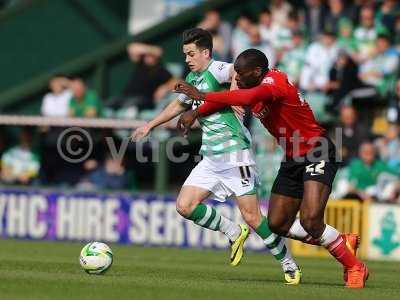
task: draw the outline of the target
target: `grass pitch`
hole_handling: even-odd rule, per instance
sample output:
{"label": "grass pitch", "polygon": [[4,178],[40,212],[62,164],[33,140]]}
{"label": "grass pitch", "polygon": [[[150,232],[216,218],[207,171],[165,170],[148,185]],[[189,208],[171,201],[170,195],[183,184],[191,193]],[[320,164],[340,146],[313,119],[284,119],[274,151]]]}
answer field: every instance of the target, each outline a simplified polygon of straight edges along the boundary
{"label": "grass pitch", "polygon": [[83,244],[75,243],[56,243],[0,240],[0,300],[29,299],[45,300],[50,299],[110,299],[114,300],[123,299],[216,299],[220,300],[231,299],[249,300],[254,299],[291,299],[295,300],[330,299],[400,299],[400,263],[386,262],[368,262],[371,274],[366,288],[362,290],[350,290],[343,287],[341,267],[332,259],[298,259],[304,273],[303,282],[300,286],[285,286],[279,264],[270,256],[259,253],[248,253],[243,259],[242,264],[235,268],[228,266],[228,253],[219,251],[188,250],[123,246],[111,245],[114,253],[114,264],[105,275],[88,275],[81,270],[78,260],[79,253]]}

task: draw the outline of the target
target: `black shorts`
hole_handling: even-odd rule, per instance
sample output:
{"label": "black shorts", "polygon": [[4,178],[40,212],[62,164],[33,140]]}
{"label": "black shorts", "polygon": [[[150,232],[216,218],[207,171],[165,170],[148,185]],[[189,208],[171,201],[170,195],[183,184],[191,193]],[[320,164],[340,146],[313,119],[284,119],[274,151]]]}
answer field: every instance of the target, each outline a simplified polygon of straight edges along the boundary
{"label": "black shorts", "polygon": [[328,137],[324,136],[325,141],[324,144],[318,144],[304,156],[295,158],[287,158],[282,162],[271,191],[273,193],[291,197],[302,200],[304,191],[304,182],[310,180],[317,181],[325,184],[331,188],[338,168],[338,163],[336,159],[336,148],[332,141]]}

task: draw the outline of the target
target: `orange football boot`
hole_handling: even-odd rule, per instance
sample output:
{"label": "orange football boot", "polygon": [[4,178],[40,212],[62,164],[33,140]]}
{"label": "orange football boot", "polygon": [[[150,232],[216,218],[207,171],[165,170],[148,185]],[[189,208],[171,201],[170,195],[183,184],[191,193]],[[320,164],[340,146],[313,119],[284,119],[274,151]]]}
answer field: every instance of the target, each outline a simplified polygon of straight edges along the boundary
{"label": "orange football boot", "polygon": [[[356,256],[358,248],[360,244],[360,237],[356,234],[351,234],[343,234],[341,235],[347,247],[351,252],[354,256]],[[344,267],[344,274],[343,278],[345,282],[347,282],[348,276],[348,271],[346,267]]]}
{"label": "orange football boot", "polygon": [[369,272],[367,267],[365,264],[361,263],[361,264],[355,266],[347,270],[347,276],[346,287],[349,288],[363,288],[365,287],[365,283],[367,280],[369,276]]}

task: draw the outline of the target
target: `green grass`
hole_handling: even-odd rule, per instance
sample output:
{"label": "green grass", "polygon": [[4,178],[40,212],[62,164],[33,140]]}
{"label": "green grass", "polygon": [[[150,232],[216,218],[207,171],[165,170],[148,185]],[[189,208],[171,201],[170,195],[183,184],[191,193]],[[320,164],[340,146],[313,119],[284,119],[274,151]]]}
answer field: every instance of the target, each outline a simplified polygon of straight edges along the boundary
{"label": "green grass", "polygon": [[88,275],[79,268],[78,255],[83,244],[73,243],[56,243],[0,240],[0,300],[17,299],[57,299],[110,299],[114,300],[125,299],[238,299],[242,300],[259,299],[291,299],[296,300],[305,299],[309,300],[316,299],[399,299],[400,291],[399,279],[400,263],[384,262],[368,262],[371,273],[366,289],[361,290],[350,290],[343,287],[341,267],[332,259],[298,259],[304,272],[303,283],[299,286],[287,286],[283,284],[280,266],[269,256],[259,253],[248,253],[244,258],[241,265],[236,268],[229,267],[227,263],[227,253],[219,251],[185,250],[157,248],[147,248],[111,245],[115,256],[114,263],[109,272],[102,276]]}

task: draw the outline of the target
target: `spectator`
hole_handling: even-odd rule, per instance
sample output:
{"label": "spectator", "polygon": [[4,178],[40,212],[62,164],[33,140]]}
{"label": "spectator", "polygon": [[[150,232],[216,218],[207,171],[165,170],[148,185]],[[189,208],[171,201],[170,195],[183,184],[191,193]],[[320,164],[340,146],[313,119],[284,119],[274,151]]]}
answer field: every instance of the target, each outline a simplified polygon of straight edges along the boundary
{"label": "spectator", "polygon": [[301,20],[301,18],[298,11],[292,10],[289,14],[286,22],[284,26],[284,27],[288,28],[291,32],[291,33],[300,31],[304,33],[304,29]]}
{"label": "spectator", "polygon": [[376,15],[376,19],[378,24],[386,29],[388,33],[393,34],[395,30],[396,17],[400,14],[400,4],[395,0],[383,0],[383,2],[378,11]]}
{"label": "spectator", "polygon": [[391,168],[396,171],[400,176],[400,143],[399,128],[397,124],[390,124],[385,134],[382,138],[377,139],[375,143],[377,147],[380,158]]}
{"label": "spectator", "polygon": [[396,49],[392,47],[390,39],[387,35],[380,34],[377,39],[376,43],[375,54],[369,59],[362,64],[361,63],[359,75],[361,80],[366,84],[374,86],[382,94],[380,95],[385,95],[395,79],[396,73],[398,70],[399,58]]}
{"label": "spectator", "polygon": [[353,26],[350,20],[346,19],[341,19],[339,22],[338,27],[339,27],[338,31],[338,35],[337,42],[339,48],[344,50],[348,53],[353,57],[355,57],[356,49],[357,45],[355,40],[353,37]]}
{"label": "spectator", "polygon": [[250,47],[253,48],[257,49],[261,51],[266,55],[268,59],[269,65],[272,69],[275,65],[276,61],[276,55],[275,50],[271,43],[267,42],[269,41],[262,40],[261,35],[259,29],[260,28],[256,26],[252,26],[249,31]]}
{"label": "spectator", "polygon": [[390,99],[390,101],[387,113],[387,118],[389,122],[400,124],[400,79],[398,79],[396,83],[395,90],[395,92]]}
{"label": "spectator", "polygon": [[96,164],[94,166],[90,166],[90,169],[92,169],[86,179],[80,185],[86,188],[97,189],[126,189],[128,186],[128,178],[126,170],[121,161],[108,155],[102,165],[98,166],[96,162],[92,160],[88,162]]}
{"label": "spectator", "polygon": [[249,33],[250,31],[254,26],[250,16],[246,13],[242,13],[237,20],[236,25],[236,26],[233,31],[232,38],[232,54],[234,59],[243,51],[249,48],[250,48],[250,40]]}
{"label": "spectator", "polygon": [[334,112],[338,108],[343,100],[351,91],[361,87],[363,85],[358,78],[358,66],[347,52],[340,49],[338,57],[335,62],[329,73],[328,93],[332,96],[332,101],[330,107]]}
{"label": "spectator", "polygon": [[298,31],[294,31],[292,38],[292,48],[285,52],[284,53],[282,58],[279,64],[279,68],[287,74],[290,81],[297,86],[299,82],[300,78],[301,71],[304,63],[304,59],[306,51],[306,47],[304,41],[302,32]]}
{"label": "spectator", "polygon": [[374,17],[375,17],[373,8],[369,6],[361,7],[360,15],[359,26],[355,29],[354,34],[357,50],[357,62],[362,62],[366,60],[372,56],[375,47],[375,43],[377,36],[377,31],[375,25]]}
{"label": "spectator", "polygon": [[69,87],[70,87],[70,81],[68,78],[58,75],[56,75],[50,78],[49,85],[50,92],[45,95],[42,102],[41,108],[41,112],[43,116],[56,117],[67,117],[69,113],[69,108],[70,100],[72,96],[72,92]]}
{"label": "spectator", "polygon": [[14,184],[21,184],[26,185],[32,183],[39,173],[40,163],[37,155],[33,153],[32,148],[32,135],[27,129],[23,129],[20,134],[19,138],[20,140],[19,145],[13,147],[8,150],[2,155],[1,162],[2,166],[1,171],[1,175],[2,181],[7,183]]}
{"label": "spectator", "polygon": [[70,102],[70,116],[75,117],[88,117],[86,118],[100,117],[102,114],[102,106],[101,101],[95,91],[88,89],[82,79],[78,78],[71,81],[70,86],[73,93],[73,96]]}
{"label": "spectator", "polygon": [[273,23],[279,25],[277,26],[283,27],[285,26],[290,13],[292,11],[292,7],[288,1],[282,0],[272,0],[270,7],[271,14]]}
{"label": "spectator", "polygon": [[324,32],[319,41],[312,43],[308,48],[306,52],[305,63],[300,78],[300,87],[307,92],[324,91],[328,88],[329,76],[329,71],[337,58],[338,50],[335,40],[335,35],[331,32],[328,31]]}
{"label": "spectator", "polygon": [[160,47],[138,43],[130,43],[127,48],[130,59],[136,64],[135,68],[123,92],[123,96],[117,99],[118,104],[125,104],[128,102],[133,105],[137,106],[139,110],[149,109],[153,109],[157,103],[163,99],[173,88],[176,82],[176,81],[171,74],[163,65],[160,61],[163,52]]}
{"label": "spectator", "polygon": [[376,151],[373,144],[370,142],[363,142],[359,151],[359,158],[354,159],[349,166],[349,179],[351,186],[350,193],[355,193],[362,201],[370,201],[374,198],[384,201],[391,200],[395,197],[398,182],[398,178],[395,172],[384,162],[376,158]]}
{"label": "spectator", "polygon": [[[363,125],[359,123],[357,114],[353,106],[343,105],[340,110],[340,120],[335,129],[340,129],[342,134],[341,139],[342,139],[341,144],[342,148],[340,149],[343,161],[343,165],[347,165],[349,161],[356,157],[357,157],[359,148],[362,142],[368,138],[368,131]],[[336,140],[336,144],[340,144],[340,141]]]}
{"label": "spectator", "polygon": [[[271,45],[276,50],[280,50],[288,47],[288,42],[290,42],[291,36],[291,30],[286,26],[282,26],[278,23],[274,23],[272,17],[271,11],[269,9],[265,9],[260,13],[258,18],[259,24],[259,31],[261,36],[262,42]],[[288,19],[285,19],[284,25],[288,24]]]}
{"label": "spectator", "polygon": [[311,41],[313,41],[317,39],[323,31],[325,18],[327,13],[325,8],[320,0],[306,0],[305,19],[305,26],[308,31],[308,35]]}
{"label": "spectator", "polygon": [[329,0],[328,2],[329,10],[325,18],[324,27],[325,30],[328,30],[337,33],[339,28],[339,22],[343,20],[350,20],[353,18],[351,9],[350,8],[345,6],[345,4],[343,0]]}
{"label": "spectator", "polygon": [[400,54],[400,14],[396,16],[394,32],[394,42],[397,50]]}
{"label": "spectator", "polygon": [[213,37],[214,55],[216,55],[215,59],[225,61],[230,61],[230,54],[232,35],[232,30],[231,25],[227,22],[222,21],[220,14],[217,10],[208,10],[205,14],[203,21],[199,25],[199,27],[209,31]]}

